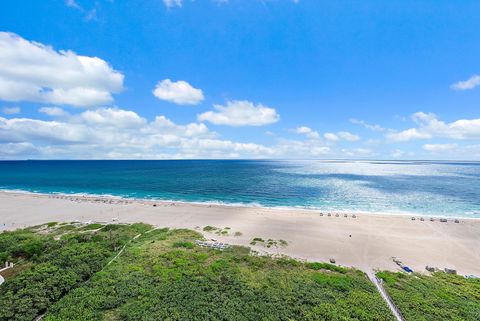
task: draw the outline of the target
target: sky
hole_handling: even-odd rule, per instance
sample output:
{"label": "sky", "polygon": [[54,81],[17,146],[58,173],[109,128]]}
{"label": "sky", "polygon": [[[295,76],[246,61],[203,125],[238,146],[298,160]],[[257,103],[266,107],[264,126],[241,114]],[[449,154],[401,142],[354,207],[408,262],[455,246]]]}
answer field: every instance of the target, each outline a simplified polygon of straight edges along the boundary
{"label": "sky", "polygon": [[276,159],[411,159],[480,160],[480,1],[406,0],[377,1],[265,0],[154,0],[132,1],[108,0],[63,0],[35,1],[0,1],[0,159],[203,159],[207,158]]}

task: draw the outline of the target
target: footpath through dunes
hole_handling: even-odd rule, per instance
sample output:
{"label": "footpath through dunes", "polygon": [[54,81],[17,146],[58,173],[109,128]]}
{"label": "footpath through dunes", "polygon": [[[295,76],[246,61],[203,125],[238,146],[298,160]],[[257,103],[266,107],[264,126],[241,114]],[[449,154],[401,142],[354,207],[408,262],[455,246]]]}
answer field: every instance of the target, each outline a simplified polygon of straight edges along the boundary
{"label": "footpath through dunes", "polygon": [[[454,269],[461,275],[480,275],[480,253],[477,248],[480,243],[480,220],[459,219],[459,223],[455,223],[452,219],[442,223],[437,217],[433,222],[428,219],[421,220],[399,215],[370,215],[357,213],[355,217],[350,213],[334,213],[329,216],[325,212],[323,216],[318,211],[203,205],[184,203],[163,202],[70,196],[65,196],[61,199],[45,195],[0,193],[0,229],[9,229],[43,223],[47,221],[62,221],[139,222],[175,228],[201,229],[207,225],[219,228],[230,227],[230,233],[217,235],[210,232],[206,232],[209,237],[217,238],[221,242],[252,247],[257,251],[273,254],[284,254],[294,258],[312,261],[329,261],[332,257],[338,264],[354,267],[363,271],[378,270],[398,271],[398,267],[391,258],[396,257],[415,271],[424,271],[426,266]],[[268,247],[260,243],[249,245],[254,238],[281,240],[288,242],[288,246]]]}
{"label": "footpath through dunes", "polygon": [[[50,223],[31,229],[0,233],[0,253],[16,263],[16,271],[0,289],[0,320],[32,320],[39,315],[43,315],[43,320],[77,320],[287,320],[394,320],[387,307],[373,285],[361,271],[323,263],[303,263],[286,257],[274,259],[270,257],[253,255],[247,247],[232,246],[222,251],[194,245],[196,240],[202,239],[202,235],[195,231],[180,229],[155,229],[145,224],[125,225],[108,225],[99,229],[97,225],[60,224]],[[81,248],[89,249],[93,254],[97,244],[102,253],[107,245],[118,252],[110,251],[102,260],[103,266],[92,266],[88,255]],[[127,244],[119,256],[118,253],[123,247],[119,240]],[[30,249],[23,252],[18,249]],[[31,244],[36,244],[33,251]]]}

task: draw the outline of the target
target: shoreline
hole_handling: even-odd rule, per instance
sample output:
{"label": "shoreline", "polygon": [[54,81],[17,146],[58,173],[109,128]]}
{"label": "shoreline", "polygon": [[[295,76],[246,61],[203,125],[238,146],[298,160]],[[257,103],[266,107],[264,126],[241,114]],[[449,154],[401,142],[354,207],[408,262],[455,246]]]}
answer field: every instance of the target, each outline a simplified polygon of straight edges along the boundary
{"label": "shoreline", "polygon": [[[299,260],[326,262],[333,258],[339,265],[353,267],[366,272],[376,269],[382,270],[399,271],[399,267],[393,262],[392,257],[398,258],[406,265],[418,272],[425,272],[426,265],[457,270],[459,274],[465,275],[469,274],[480,275],[480,220],[461,218],[457,224],[451,218],[444,222],[417,219],[413,222],[409,216],[401,215],[382,215],[360,214],[334,213],[328,216],[317,211],[297,209],[293,210],[256,207],[242,207],[145,200],[140,201],[113,198],[82,196],[65,196],[54,194],[11,193],[0,192],[0,231],[27,227],[54,221],[59,222],[77,221],[81,222],[124,223],[144,222],[158,227],[185,228],[199,231],[207,238],[234,245],[248,246],[260,253],[275,255],[286,255]],[[272,239],[277,241],[284,240],[288,242],[288,246],[275,246],[268,248],[263,244],[250,245],[254,238]],[[228,226],[227,235],[203,230],[207,226],[213,226],[223,230]]]}
{"label": "shoreline", "polygon": [[343,214],[354,215],[384,216],[388,217],[392,216],[424,218],[427,219],[433,218],[438,219],[444,218],[454,220],[467,220],[480,221],[480,217],[451,216],[441,215],[432,215],[424,213],[408,212],[397,211],[389,212],[384,212],[356,211],[314,208],[310,207],[292,206],[267,206],[251,203],[251,205],[242,203],[227,203],[219,201],[200,201],[168,200],[162,199],[125,197],[107,194],[71,193],[56,192],[48,193],[17,190],[0,189],[0,194],[15,195],[28,195],[51,198],[66,199],[73,201],[98,202],[106,202],[115,201],[123,203],[130,203],[134,202],[138,203],[159,204],[174,204],[210,207],[231,208],[253,208],[280,211],[289,211],[310,212],[311,214],[328,213],[343,215]]}

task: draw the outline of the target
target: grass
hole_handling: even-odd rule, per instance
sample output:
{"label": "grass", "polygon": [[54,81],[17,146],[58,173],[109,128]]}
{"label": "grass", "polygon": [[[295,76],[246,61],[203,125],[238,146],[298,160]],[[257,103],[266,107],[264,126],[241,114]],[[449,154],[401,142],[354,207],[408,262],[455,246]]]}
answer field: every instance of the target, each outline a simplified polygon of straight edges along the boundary
{"label": "grass", "polygon": [[175,242],[173,245],[174,248],[182,248],[193,249],[194,245],[192,242]]}
{"label": "grass", "polygon": [[409,275],[404,273],[384,272],[377,273],[377,276],[383,280],[385,288],[407,321],[408,320],[435,321],[440,320],[480,320],[480,279],[467,279],[461,276],[448,274],[441,272],[433,273],[433,275],[424,275],[416,273]]}
{"label": "grass", "polygon": [[288,246],[288,242],[282,239],[278,240],[271,239],[265,240],[263,238],[259,237],[256,237],[251,240],[250,245],[261,245],[268,248],[282,246],[280,247],[284,247]]}
{"label": "grass", "polygon": [[217,227],[211,226],[205,226],[202,231],[214,233],[217,235],[222,236],[228,236],[231,229],[230,227],[226,227],[222,229]]}
{"label": "grass", "polygon": [[312,262],[314,263],[306,263],[306,267],[311,269],[314,270],[321,270],[337,272],[343,274],[347,273],[349,269],[335,265],[328,263]]}
{"label": "grass", "polygon": [[99,223],[91,223],[93,224],[89,224],[81,228],[81,230],[87,231],[92,230],[96,230],[101,228],[105,225],[103,225]]}

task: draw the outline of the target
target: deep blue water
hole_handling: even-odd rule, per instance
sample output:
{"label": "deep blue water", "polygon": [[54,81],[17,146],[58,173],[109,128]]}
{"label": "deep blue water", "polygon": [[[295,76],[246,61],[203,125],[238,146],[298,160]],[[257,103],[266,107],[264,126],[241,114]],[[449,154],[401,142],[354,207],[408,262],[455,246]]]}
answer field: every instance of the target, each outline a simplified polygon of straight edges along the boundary
{"label": "deep blue water", "polygon": [[480,218],[480,162],[428,162],[422,161],[400,162],[372,161],[301,161],[191,160],[178,161],[0,161],[0,189],[48,193],[72,193],[105,194],[123,197],[199,202],[217,202],[233,204],[258,205],[272,207],[306,207],[327,210],[385,212],[397,213],[404,212],[434,215],[473,217]]}

